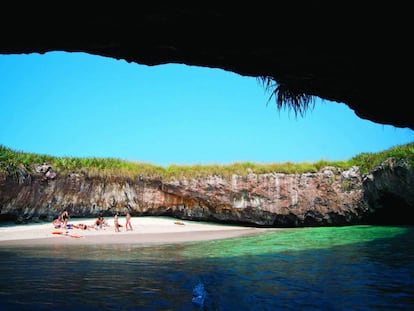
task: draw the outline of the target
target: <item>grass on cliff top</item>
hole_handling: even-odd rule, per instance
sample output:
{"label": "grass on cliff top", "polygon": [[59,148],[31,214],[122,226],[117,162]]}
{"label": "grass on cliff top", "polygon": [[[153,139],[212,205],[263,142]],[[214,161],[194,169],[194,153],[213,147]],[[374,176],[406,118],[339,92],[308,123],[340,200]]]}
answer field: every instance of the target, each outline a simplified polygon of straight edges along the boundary
{"label": "grass on cliff top", "polygon": [[266,163],[238,162],[226,165],[213,164],[209,165],[171,165],[166,167],[145,163],[127,161],[111,158],[84,158],[60,157],[16,151],[0,145],[0,174],[17,176],[22,169],[28,172],[34,172],[34,167],[45,162],[61,175],[73,172],[82,173],[90,177],[123,177],[135,179],[141,176],[148,178],[157,178],[165,180],[173,178],[197,178],[215,175],[229,178],[234,174],[246,176],[250,173],[260,174],[269,173],[279,173],[296,174],[318,172],[324,167],[331,166],[343,169],[347,169],[353,166],[358,166],[362,173],[367,173],[377,165],[391,157],[397,160],[408,159],[410,165],[414,165],[414,143],[399,145],[378,153],[362,153],[346,161],[328,161],[322,160],[312,163],[307,162],[299,163]]}

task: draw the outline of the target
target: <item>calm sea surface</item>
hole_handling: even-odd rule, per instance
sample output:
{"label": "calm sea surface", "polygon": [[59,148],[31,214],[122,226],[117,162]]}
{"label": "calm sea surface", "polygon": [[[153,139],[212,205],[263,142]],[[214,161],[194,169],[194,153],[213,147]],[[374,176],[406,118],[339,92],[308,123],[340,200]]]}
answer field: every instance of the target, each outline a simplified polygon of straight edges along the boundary
{"label": "calm sea surface", "polygon": [[414,310],[414,226],[352,226],[348,227],[289,229],[277,229],[255,236],[213,241],[158,246],[124,245],[70,246],[66,245],[0,247],[0,310],[213,310],[410,310]]}

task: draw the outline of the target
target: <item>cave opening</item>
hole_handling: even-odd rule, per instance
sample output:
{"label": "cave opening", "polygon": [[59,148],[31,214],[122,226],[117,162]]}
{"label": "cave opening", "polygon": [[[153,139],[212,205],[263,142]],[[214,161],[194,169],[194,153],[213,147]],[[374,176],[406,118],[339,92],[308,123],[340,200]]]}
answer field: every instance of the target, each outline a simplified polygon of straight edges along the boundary
{"label": "cave opening", "polygon": [[412,208],[405,202],[398,197],[392,194],[387,194],[382,197],[380,202],[377,206],[381,206],[368,219],[368,223],[376,225],[413,225],[414,221],[412,215]]}

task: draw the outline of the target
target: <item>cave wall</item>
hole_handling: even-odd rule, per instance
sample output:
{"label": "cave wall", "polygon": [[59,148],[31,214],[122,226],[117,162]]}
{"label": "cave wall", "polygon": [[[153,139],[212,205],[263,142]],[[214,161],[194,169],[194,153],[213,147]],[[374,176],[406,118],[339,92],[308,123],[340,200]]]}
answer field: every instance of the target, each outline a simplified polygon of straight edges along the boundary
{"label": "cave wall", "polygon": [[394,158],[390,158],[373,169],[370,174],[364,176],[363,186],[365,199],[370,207],[375,207],[375,213],[370,213],[368,219],[370,223],[387,224],[393,223],[398,224],[413,224],[412,216],[412,212],[414,205],[414,171],[407,160],[396,161]]}

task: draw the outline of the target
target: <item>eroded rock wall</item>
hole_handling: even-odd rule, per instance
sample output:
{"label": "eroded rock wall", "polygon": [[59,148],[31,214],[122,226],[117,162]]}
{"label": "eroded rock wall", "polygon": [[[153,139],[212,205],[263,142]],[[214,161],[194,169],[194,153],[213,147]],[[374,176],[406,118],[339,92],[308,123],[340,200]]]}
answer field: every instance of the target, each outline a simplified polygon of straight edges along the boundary
{"label": "eroded rock wall", "polygon": [[368,214],[368,222],[372,223],[389,224],[414,224],[412,213],[414,206],[414,171],[412,167],[406,159],[398,161],[393,157],[382,163],[372,170],[372,172],[364,177],[363,181],[365,201],[366,201],[371,210]]}
{"label": "eroded rock wall", "polygon": [[59,174],[52,179],[47,179],[39,175],[20,174],[18,179],[3,176],[0,186],[0,203],[2,219],[15,219],[20,222],[53,219],[66,207],[72,217],[94,217],[100,215],[112,215],[117,211],[129,210],[133,215],[167,215],[179,218],[263,226],[297,226],[347,224],[357,222],[368,208],[363,200],[362,179],[357,167],[343,172],[330,166],[318,173],[298,174],[250,174],[245,177],[234,175],[229,179],[218,176],[195,179],[185,179],[165,181],[146,178],[134,180],[115,177],[108,178],[98,177],[93,178],[76,173],[63,176]]}
{"label": "eroded rock wall", "polygon": [[273,173],[265,174],[234,175],[230,178],[211,176],[203,178],[165,180],[146,178],[133,179],[117,177],[90,177],[86,174],[76,172],[66,175],[56,174],[49,178],[45,178],[45,174],[28,174],[23,168],[16,176],[0,176],[0,219],[8,219],[23,222],[43,220],[51,220],[59,215],[66,207],[72,217],[95,217],[99,215],[112,216],[115,212],[128,210],[135,216],[151,215],[155,216],[164,215],[184,219],[219,222],[268,227],[291,227],[345,225],[368,223],[409,221],[408,214],[414,205],[414,173],[408,162],[389,159],[367,175],[362,175],[357,166],[347,170],[330,167],[326,167],[318,173],[292,174]]}

